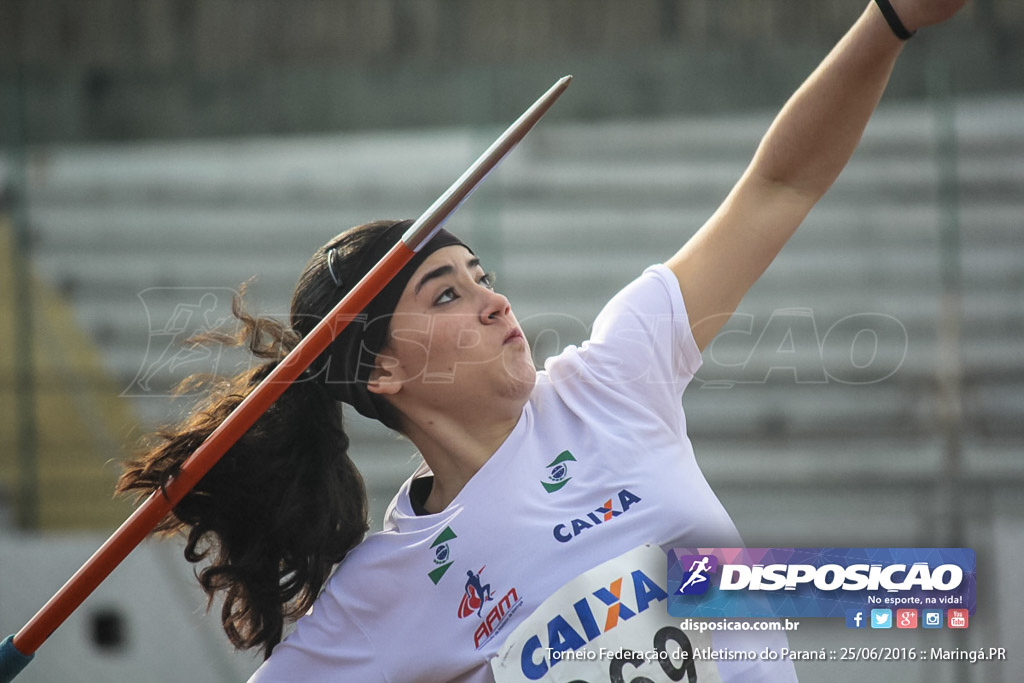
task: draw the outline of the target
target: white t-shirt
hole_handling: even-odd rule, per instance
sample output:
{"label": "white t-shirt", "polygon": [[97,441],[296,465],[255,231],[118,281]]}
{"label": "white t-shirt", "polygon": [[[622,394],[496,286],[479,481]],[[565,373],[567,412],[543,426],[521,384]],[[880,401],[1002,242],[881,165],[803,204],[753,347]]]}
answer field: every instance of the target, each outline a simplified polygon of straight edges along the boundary
{"label": "white t-shirt", "polygon": [[[389,508],[383,529],[352,550],[329,581],[315,605],[254,676],[251,683],[317,681],[457,681],[489,683],[495,680],[491,664],[506,640],[526,643],[526,651],[502,654],[514,680],[530,681],[541,675],[570,675],[574,665],[548,650],[622,643],[615,640],[631,616],[635,625],[652,614],[670,625],[664,592],[666,557],[657,577],[620,567],[625,581],[615,583],[616,562],[647,543],[659,552],[674,547],[732,547],[742,545],[737,529],[698,469],[687,434],[680,396],[701,362],[674,274],[663,266],[654,266],[616,295],[597,318],[590,340],[547,361],[515,430],[442,513],[417,516],[410,500],[411,481],[430,474],[423,466],[406,482]],[[792,664],[757,661],[706,663],[716,671],[700,681],[795,681]],[[574,579],[601,565],[598,582],[573,599]],[[515,630],[550,597],[538,634]],[[653,633],[644,633],[631,645],[638,649],[651,650]],[[758,637],[759,648],[785,646],[784,638]],[[727,639],[715,633],[715,648],[731,647]],[[626,664],[626,681],[638,674]]]}

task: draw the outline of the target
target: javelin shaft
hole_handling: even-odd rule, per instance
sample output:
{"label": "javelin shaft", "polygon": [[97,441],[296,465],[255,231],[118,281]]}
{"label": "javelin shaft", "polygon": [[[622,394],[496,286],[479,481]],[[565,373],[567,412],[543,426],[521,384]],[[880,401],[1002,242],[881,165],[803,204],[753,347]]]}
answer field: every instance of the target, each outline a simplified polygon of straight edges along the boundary
{"label": "javelin shaft", "polygon": [[568,86],[572,77],[566,76],[557,82],[493,143],[489,149],[410,227],[401,240],[381,260],[240,404],[182,465],[178,474],[160,491],[153,492],[95,553],[12,639],[18,653],[30,658],[42,644],[199,481],[222,456],[329,345],[347,325],[384,287],[434,234],[493,169],[530,130]]}
{"label": "javelin shaft", "polygon": [[428,210],[424,212],[405,233],[402,240],[414,251],[418,251],[440,228],[450,215],[456,211],[472,192],[531,129],[569,85],[573,77],[565,76],[560,79],[499,137]]}
{"label": "javelin shaft", "polygon": [[414,253],[400,241],[385,256],[350,292],[239,405],[207,438],[182,465],[179,472],[164,488],[153,492],[72,577],[14,637],[14,646],[25,655],[31,655],[113,570],[185,496],[225,453],[257,420],[326,347],[412,257]]}

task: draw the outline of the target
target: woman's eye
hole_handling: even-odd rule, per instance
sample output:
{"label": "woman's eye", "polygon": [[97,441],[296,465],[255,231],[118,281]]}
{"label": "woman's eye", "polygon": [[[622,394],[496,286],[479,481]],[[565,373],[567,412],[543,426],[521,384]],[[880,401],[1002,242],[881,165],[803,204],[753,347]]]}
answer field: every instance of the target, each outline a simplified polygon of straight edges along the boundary
{"label": "woman's eye", "polygon": [[447,303],[456,299],[457,297],[454,288],[447,288],[439,295],[435,301],[435,304],[440,304]]}
{"label": "woman's eye", "polygon": [[[449,303],[459,298],[459,296],[454,287],[448,287],[441,292],[434,301],[435,305],[437,305]],[[495,275],[492,273],[486,273],[477,278],[477,284],[490,290],[494,288]]]}

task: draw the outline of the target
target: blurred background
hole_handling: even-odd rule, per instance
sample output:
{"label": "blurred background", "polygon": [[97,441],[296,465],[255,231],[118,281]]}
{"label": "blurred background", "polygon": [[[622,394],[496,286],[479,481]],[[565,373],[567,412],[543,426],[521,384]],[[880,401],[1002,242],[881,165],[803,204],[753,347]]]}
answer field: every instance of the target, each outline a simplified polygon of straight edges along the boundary
{"label": "blurred background", "polygon": [[[283,318],[294,282],[310,254],[335,233],[370,219],[416,217],[545,89],[567,72],[575,81],[553,110],[450,223],[482,256],[525,327],[538,360],[584,338],[601,304],[647,265],[667,258],[705,221],[739,176],[776,111],[866,5],[847,0],[3,0],[0,17],[0,636],[17,631],[121,522],[132,508],[111,496],[121,460],[143,434],[181,413],[189,399],[170,399],[170,388],[193,372],[235,373],[250,361],[227,348],[182,343],[194,333],[231,325],[230,298],[247,279],[250,309]],[[1024,128],[1024,5],[1014,0],[974,0],[954,21],[913,37],[896,69],[888,93],[847,170],[704,355],[704,366],[684,399],[698,460],[750,546],[972,547],[978,555],[978,608],[966,632],[851,632],[835,620],[804,621],[792,646],[1006,647],[1010,663],[810,663],[797,665],[803,680],[1015,681],[1024,642],[1020,587],[1024,581]],[[142,545],[50,639],[19,681],[243,681],[257,661],[230,652],[174,540]],[[351,416],[354,455],[369,483],[373,529],[414,462],[411,445]]]}

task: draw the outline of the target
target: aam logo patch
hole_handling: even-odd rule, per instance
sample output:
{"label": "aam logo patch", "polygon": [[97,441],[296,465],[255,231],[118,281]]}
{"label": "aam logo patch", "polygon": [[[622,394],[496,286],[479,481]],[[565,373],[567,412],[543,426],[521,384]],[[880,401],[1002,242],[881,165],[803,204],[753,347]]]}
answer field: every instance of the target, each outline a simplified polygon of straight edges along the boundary
{"label": "aam logo patch", "polygon": [[479,649],[497,635],[523,603],[514,586],[499,597],[492,590],[490,583],[485,583],[482,577],[485,567],[481,567],[477,572],[467,570],[467,579],[457,613],[459,620],[475,615],[480,619],[474,631],[474,648]]}

